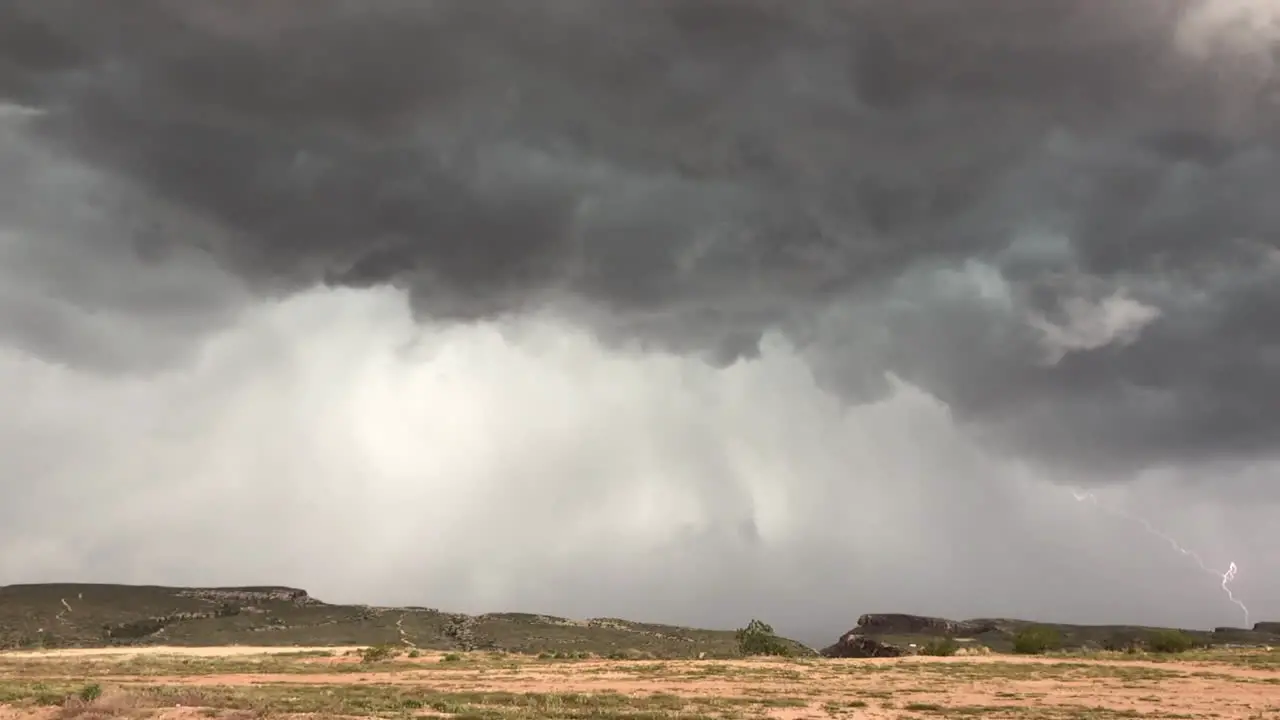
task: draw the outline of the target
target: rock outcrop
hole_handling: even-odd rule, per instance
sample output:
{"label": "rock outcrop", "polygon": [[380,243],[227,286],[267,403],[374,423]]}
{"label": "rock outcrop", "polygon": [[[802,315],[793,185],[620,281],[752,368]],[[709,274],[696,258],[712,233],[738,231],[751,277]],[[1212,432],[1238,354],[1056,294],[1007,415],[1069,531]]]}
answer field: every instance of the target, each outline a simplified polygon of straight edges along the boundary
{"label": "rock outcrop", "polygon": [[883,657],[899,657],[907,654],[905,649],[864,636],[853,630],[842,636],[837,643],[822,650],[820,655],[830,658],[860,658]]}
{"label": "rock outcrop", "polygon": [[224,588],[190,589],[179,590],[176,594],[182,597],[188,597],[227,604],[285,602],[301,605],[318,604],[305,590],[285,587],[265,587],[263,588]]}
{"label": "rock outcrop", "polygon": [[853,632],[865,635],[903,635],[960,636],[968,636],[996,630],[996,625],[989,621],[954,621],[942,618],[904,614],[864,614],[857,620],[857,628]]}
{"label": "rock outcrop", "polygon": [[859,617],[855,628],[842,635],[838,641],[821,652],[823,656],[837,658],[897,657],[916,653],[914,646],[897,645],[886,641],[884,636],[966,637],[999,630],[995,621],[982,620],[956,621],[943,618],[896,613],[888,614],[865,614]]}
{"label": "rock outcrop", "polygon": [[452,614],[444,630],[444,634],[454,642],[458,648],[464,651],[470,651],[476,649],[477,643],[474,630],[477,624],[476,618],[462,614]]}
{"label": "rock outcrop", "polygon": [[167,625],[179,622],[201,620],[238,615],[239,609],[231,606],[225,606],[215,611],[205,612],[179,612],[133,621],[107,624],[103,626],[103,638],[118,640],[134,640],[154,635],[163,631]]}

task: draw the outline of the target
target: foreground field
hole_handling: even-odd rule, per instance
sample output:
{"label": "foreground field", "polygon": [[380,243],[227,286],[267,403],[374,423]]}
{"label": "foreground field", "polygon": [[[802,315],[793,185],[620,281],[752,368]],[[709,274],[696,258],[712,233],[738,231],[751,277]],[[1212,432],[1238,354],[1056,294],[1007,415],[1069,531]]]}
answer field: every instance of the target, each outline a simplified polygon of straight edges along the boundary
{"label": "foreground field", "polygon": [[64,651],[0,654],[0,719],[221,718],[240,720],[261,716],[525,718],[624,718],[650,720],[666,718],[930,718],[958,716],[1000,718],[1280,718],[1280,651],[1222,651],[1176,659],[960,657],[859,660],[731,660],[648,661],[560,660],[497,654],[426,654],[378,662],[364,662],[355,650],[333,649],[149,648],[138,651]]}

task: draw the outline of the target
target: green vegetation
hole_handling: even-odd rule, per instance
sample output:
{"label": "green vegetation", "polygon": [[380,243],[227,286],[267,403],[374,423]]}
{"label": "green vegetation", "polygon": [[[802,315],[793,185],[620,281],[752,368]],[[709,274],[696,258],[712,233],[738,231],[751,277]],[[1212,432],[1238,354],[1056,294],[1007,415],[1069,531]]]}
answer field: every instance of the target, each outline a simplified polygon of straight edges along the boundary
{"label": "green vegetation", "polygon": [[954,656],[958,651],[961,645],[953,638],[945,637],[932,639],[925,643],[921,649],[920,653],[929,656]]}
{"label": "green vegetation", "polygon": [[1101,649],[1113,652],[1123,652],[1131,654],[1136,654],[1141,650],[1140,643],[1137,637],[1131,633],[1123,633],[1117,632],[1112,634],[1100,642]]}
{"label": "green vegetation", "polygon": [[399,648],[386,644],[363,648],[359,652],[362,662],[369,663],[385,662],[393,659],[399,656],[400,652]]}
{"label": "green vegetation", "polygon": [[[1274,679],[1235,668],[1278,667],[1280,650],[1201,650],[1174,656],[1150,655],[1148,662],[1130,663],[1108,653],[1102,661],[1081,655],[1031,662],[995,659],[942,661],[830,661],[765,658],[748,661],[585,660],[548,653],[545,659],[495,652],[421,654],[427,661],[411,662],[400,647],[372,647],[340,653],[307,651],[227,656],[182,654],[26,656],[0,656],[0,706],[18,718],[48,707],[40,716],[55,720],[157,720],[181,706],[180,718],[223,720],[315,716],[317,720],[448,717],[476,720],[624,719],[631,720],[755,720],[783,715],[778,709],[797,709],[786,717],[980,717],[1061,720],[1202,717],[1192,711],[1209,695],[1216,704],[1251,686],[1271,685]],[[761,621],[742,628],[744,638],[768,637],[770,628]],[[1231,663],[1237,667],[1204,667],[1207,662]],[[1134,698],[1156,708],[1133,707]]]}
{"label": "green vegetation", "polygon": [[158,709],[178,706],[208,709],[207,717],[223,717],[218,711],[250,714],[237,717],[306,714],[339,717],[403,718],[418,715],[444,715],[457,718],[524,720],[555,718],[566,720],[597,718],[604,720],[661,720],[668,717],[684,720],[708,720],[743,710],[763,711],[767,707],[803,706],[805,701],[788,698],[692,697],[663,694],[634,697],[616,692],[584,693],[525,693],[494,691],[436,691],[421,687],[384,685],[372,686],[291,685],[199,687],[163,685],[137,686],[116,689],[85,701],[53,683],[27,686],[0,685],[0,700],[18,706],[60,706],[59,720],[145,716]]}
{"label": "green vegetation", "polygon": [[784,640],[778,637],[770,625],[759,620],[753,619],[745,627],[738,629],[735,633],[740,653],[746,656],[771,656],[788,657],[793,654],[791,646]]}
{"label": "green vegetation", "polygon": [[1062,634],[1055,628],[1047,626],[1031,626],[1018,631],[1014,636],[1012,649],[1015,654],[1041,654],[1060,649],[1063,644]]}
{"label": "green vegetation", "polygon": [[1158,630],[1151,633],[1147,645],[1152,652],[1165,653],[1184,653],[1194,648],[1198,645],[1195,640],[1185,632],[1178,630]]}

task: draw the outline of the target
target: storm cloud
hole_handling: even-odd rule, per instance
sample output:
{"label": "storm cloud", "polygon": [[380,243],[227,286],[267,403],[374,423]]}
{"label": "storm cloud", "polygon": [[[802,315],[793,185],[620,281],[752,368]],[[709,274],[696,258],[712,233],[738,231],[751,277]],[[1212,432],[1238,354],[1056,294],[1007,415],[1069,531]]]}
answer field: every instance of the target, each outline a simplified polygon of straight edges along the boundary
{"label": "storm cloud", "polygon": [[[805,2],[426,1],[219,3],[139,0],[128,7],[54,0],[14,0],[0,7],[0,203],[0,340],[15,353],[13,378],[47,365],[123,405],[130,394],[191,400],[185,415],[217,442],[138,462],[162,476],[218,447],[232,456],[248,439],[223,428],[248,416],[214,387],[272,387],[261,416],[298,431],[294,446],[320,442],[297,414],[324,381],[265,379],[324,365],[294,347],[331,347],[324,323],[250,331],[320,307],[372,357],[426,364],[413,353],[443,337],[550,378],[560,364],[623,363],[636,376],[610,401],[607,382],[532,396],[503,432],[509,439],[556,423],[548,406],[588,398],[564,427],[589,427],[607,417],[624,448],[665,423],[684,430],[656,442],[649,475],[671,477],[727,535],[653,531],[673,543],[779,552],[758,509],[775,501],[742,477],[757,472],[739,445],[776,437],[774,460],[804,456],[803,468],[774,469],[799,506],[771,532],[776,544],[796,517],[827,524],[834,500],[871,496],[837,480],[843,432],[866,432],[877,408],[907,404],[940,424],[933,441],[865,448],[883,469],[905,454],[929,453],[930,490],[879,498],[889,508],[998,507],[1015,516],[1025,502],[994,487],[1112,484],[1116,492],[1182,493],[1201,502],[1280,501],[1269,477],[1280,440],[1280,169],[1280,5],[1260,0]],[[555,472],[635,488],[602,450],[567,450]],[[730,414],[749,411],[790,415],[804,433],[737,426]],[[338,349],[344,383],[377,381]],[[973,561],[1000,552],[1003,534],[973,541]],[[282,439],[279,477],[327,475],[292,465]],[[304,491],[281,480],[270,489],[286,505]],[[495,413],[517,401],[487,395],[472,402]],[[34,453],[25,478],[55,478]],[[689,395],[670,405],[629,393]],[[329,429],[334,447],[350,447],[349,430]],[[106,418],[66,431],[79,442]],[[338,407],[373,390],[342,390]],[[371,336],[352,317],[396,334]]]}

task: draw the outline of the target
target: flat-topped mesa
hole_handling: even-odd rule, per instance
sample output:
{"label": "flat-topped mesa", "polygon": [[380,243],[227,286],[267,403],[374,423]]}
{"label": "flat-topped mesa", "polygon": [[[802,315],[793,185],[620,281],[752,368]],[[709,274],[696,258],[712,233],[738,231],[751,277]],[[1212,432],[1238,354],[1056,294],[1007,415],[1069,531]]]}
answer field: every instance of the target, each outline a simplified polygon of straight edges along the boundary
{"label": "flat-topped mesa", "polygon": [[858,618],[855,632],[859,634],[894,635],[926,635],[961,636],[977,634],[995,629],[994,624],[988,622],[958,621],[934,617],[892,613],[888,614],[864,614]]}
{"label": "flat-topped mesa", "polygon": [[1276,635],[1280,635],[1280,621],[1265,621],[1255,623],[1252,629],[1256,632],[1265,633]]}

